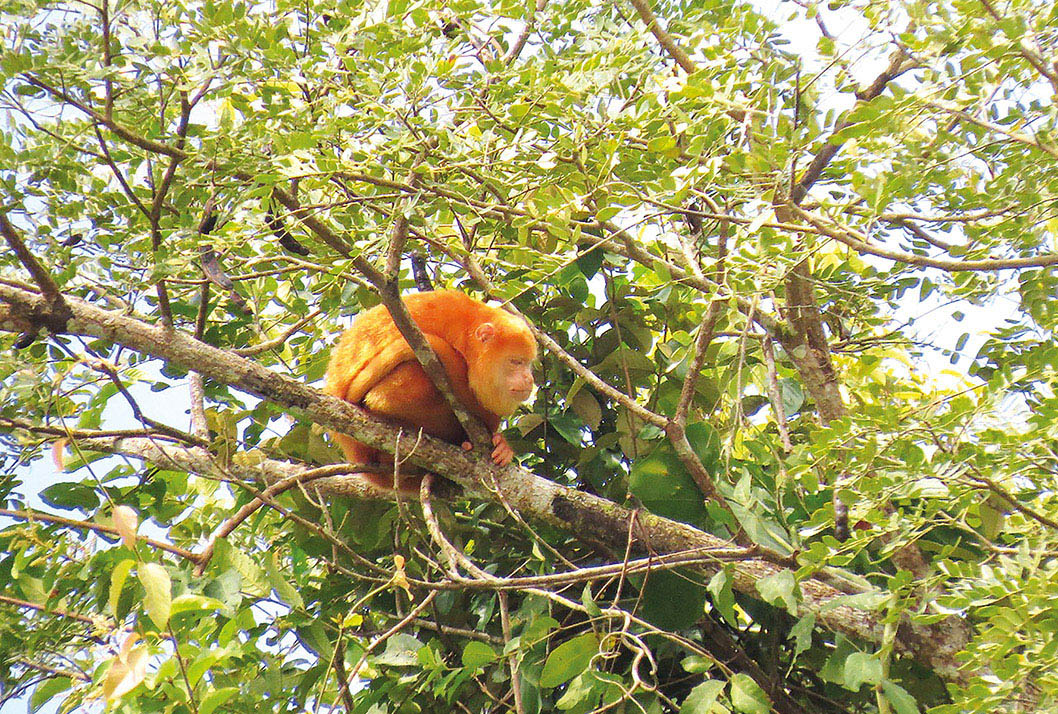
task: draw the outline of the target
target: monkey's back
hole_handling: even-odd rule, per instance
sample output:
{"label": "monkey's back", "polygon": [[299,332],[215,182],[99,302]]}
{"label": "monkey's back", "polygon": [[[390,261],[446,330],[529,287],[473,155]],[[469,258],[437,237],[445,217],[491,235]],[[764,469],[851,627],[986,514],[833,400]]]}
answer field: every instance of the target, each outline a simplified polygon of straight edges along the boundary
{"label": "monkey's back", "polygon": [[[333,351],[328,366],[324,392],[359,405],[367,393],[383,378],[403,363],[415,359],[414,353],[397,328],[385,306],[378,305],[360,314],[342,336]],[[507,314],[457,291],[430,291],[407,296],[404,301],[413,320],[427,337],[441,340],[466,360],[468,336],[478,324],[489,319],[505,319]]]}

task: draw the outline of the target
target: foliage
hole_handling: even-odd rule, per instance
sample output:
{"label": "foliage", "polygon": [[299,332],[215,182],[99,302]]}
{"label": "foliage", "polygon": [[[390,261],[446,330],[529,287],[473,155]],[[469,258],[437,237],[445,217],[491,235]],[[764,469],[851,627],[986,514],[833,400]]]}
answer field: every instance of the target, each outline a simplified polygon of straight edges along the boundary
{"label": "foliage", "polygon": [[[1058,6],[1029,2],[746,3],[459,0],[72,3],[2,2],[0,224],[10,249],[0,259],[0,490],[0,702],[32,691],[31,702],[130,712],[355,711],[990,712],[1042,706],[1058,697],[1058,491],[1055,271],[1058,230]],[[319,466],[340,460],[320,429],[243,386],[200,377],[210,370],[129,349],[122,329],[87,337],[1,298],[28,287],[172,329],[306,383],[321,380],[331,342],[354,314],[377,302],[388,247],[403,249],[399,286],[412,290],[411,255],[423,263],[432,283],[510,302],[555,342],[542,351],[536,397],[505,432],[529,471],[566,486],[682,521],[732,542],[727,555],[622,572],[630,554],[599,545],[608,534],[541,522],[479,495],[419,504],[321,495],[309,486],[287,490],[218,539],[213,534],[265,487],[267,461]],[[143,459],[112,437],[117,429],[211,454],[208,469]],[[748,586],[743,565],[761,557],[785,568]],[[908,644],[908,624],[950,628],[951,637]],[[852,596],[820,608],[813,592],[839,581]],[[857,639],[831,624],[843,618],[871,634]],[[843,506],[849,510],[849,538],[834,529]]]}

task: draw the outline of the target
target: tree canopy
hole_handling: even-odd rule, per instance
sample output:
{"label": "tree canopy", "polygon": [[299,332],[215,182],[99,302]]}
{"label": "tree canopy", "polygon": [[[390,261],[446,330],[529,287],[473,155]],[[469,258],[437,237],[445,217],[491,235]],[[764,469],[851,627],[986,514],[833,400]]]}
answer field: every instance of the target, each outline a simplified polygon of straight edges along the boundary
{"label": "tree canopy", "polygon": [[[1039,710],[1058,698],[1058,352],[1053,333],[1058,314],[1058,7],[1030,0],[785,2],[509,0],[55,2],[8,0],[0,4],[0,236],[0,568],[0,700],[119,712],[746,712],[990,712]],[[500,470],[476,452],[402,431],[318,390],[332,343],[359,311],[381,303],[400,316],[400,294],[432,287],[459,289],[525,315],[541,343],[536,395],[505,427],[520,463]],[[340,429],[434,473],[418,496],[379,492],[351,473],[326,433]]]}

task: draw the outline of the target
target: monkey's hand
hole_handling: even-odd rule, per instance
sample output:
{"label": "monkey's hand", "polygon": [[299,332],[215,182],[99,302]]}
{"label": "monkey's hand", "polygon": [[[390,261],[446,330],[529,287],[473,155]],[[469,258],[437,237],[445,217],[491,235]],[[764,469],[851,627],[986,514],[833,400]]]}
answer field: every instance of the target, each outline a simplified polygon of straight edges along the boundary
{"label": "monkey's hand", "polygon": [[[497,433],[493,435],[492,442],[494,448],[491,454],[492,461],[497,465],[502,466],[507,466],[513,461],[514,452],[505,439],[501,434]],[[461,447],[469,452],[473,447],[470,442],[464,442]]]}

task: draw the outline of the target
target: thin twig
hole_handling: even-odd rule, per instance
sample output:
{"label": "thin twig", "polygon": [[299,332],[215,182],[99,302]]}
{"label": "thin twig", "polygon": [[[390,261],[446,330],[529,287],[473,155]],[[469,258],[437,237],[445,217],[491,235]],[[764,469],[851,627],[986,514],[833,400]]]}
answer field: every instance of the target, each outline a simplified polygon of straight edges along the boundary
{"label": "thin twig", "polygon": [[530,9],[529,15],[525,22],[523,29],[516,40],[508,51],[502,58],[503,64],[509,64],[519,56],[528,38],[535,29],[536,25],[537,15],[545,9],[548,0],[536,0],[535,7]]}
{"label": "thin twig", "polygon": [[823,234],[859,252],[864,253],[915,266],[935,268],[951,272],[982,272],[1020,269],[1058,265],[1058,254],[1048,254],[1040,256],[1004,259],[954,260],[934,258],[887,249],[871,243],[866,235],[850,227],[827,222],[811,213],[789,203],[792,212]]}
{"label": "thin twig", "polygon": [[92,357],[84,360],[89,366],[107,376],[125,400],[137,421],[156,432],[180,441],[199,446],[209,446],[208,438],[202,439],[169,425],[146,416],[142,411],[138,403],[123,383],[115,367],[100,358]]}
{"label": "thin twig", "polygon": [[105,127],[118,136],[133,145],[152,153],[157,153],[176,158],[185,159],[189,155],[184,151],[166,144],[148,139],[119,124],[93,109],[89,105],[74,98],[64,91],[56,89],[36,77],[29,75],[21,75],[26,82],[43,90],[54,97],[86,114],[99,124]]}
{"label": "thin twig", "polygon": [[0,595],[0,603],[4,603],[18,607],[30,609],[50,615],[71,619],[92,625],[97,625],[97,619],[60,609],[46,607],[29,601],[11,597],[10,596]]}
{"label": "thin twig", "polygon": [[415,621],[418,617],[433,601],[442,591],[434,590],[427,594],[425,598],[403,618],[390,629],[373,639],[371,643],[366,647],[360,658],[350,671],[349,676],[350,680],[355,679],[369,656],[377,647]]}
{"label": "thin twig", "polygon": [[342,464],[321,467],[308,470],[291,477],[272,483],[251,501],[243,506],[218,529],[206,547],[197,557],[196,575],[201,576],[213,554],[217,542],[226,537],[262,506],[270,502],[275,497],[295,486],[300,486],[320,478],[351,473],[361,473],[365,470],[359,465]]}
{"label": "thin twig", "polygon": [[[508,658],[516,714],[525,714],[521,685],[518,668],[518,651],[513,649]],[[512,633],[508,600],[508,593],[501,591],[496,594],[500,605],[501,623],[505,645],[511,641]]]}
{"label": "thin twig", "polygon": [[766,368],[767,391],[771,402],[781,443],[785,453],[790,454],[793,448],[790,438],[789,429],[780,387],[778,380],[772,338],[765,334],[762,345]]}
{"label": "thin twig", "polygon": [[232,350],[237,355],[246,357],[253,356],[278,347],[282,345],[294,334],[307,324],[313,321],[323,313],[322,309],[316,309],[303,318],[292,325],[276,337],[246,348],[240,348]]}
{"label": "thin twig", "polygon": [[[120,534],[116,528],[92,522],[66,518],[32,510],[15,510],[0,508],[0,515],[5,516],[30,523],[39,522],[51,523],[71,528],[102,533],[119,537]],[[198,560],[198,556],[189,550],[147,537],[137,536],[137,540],[143,542],[152,547],[194,562]]]}

